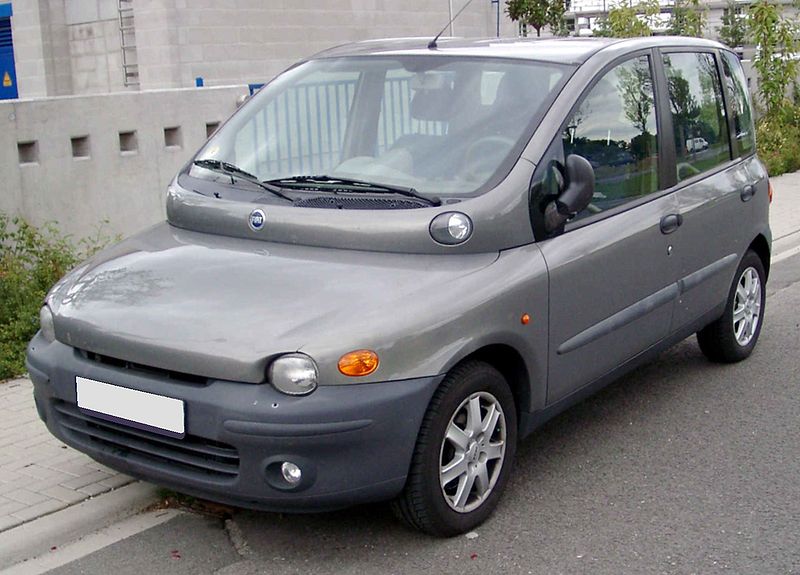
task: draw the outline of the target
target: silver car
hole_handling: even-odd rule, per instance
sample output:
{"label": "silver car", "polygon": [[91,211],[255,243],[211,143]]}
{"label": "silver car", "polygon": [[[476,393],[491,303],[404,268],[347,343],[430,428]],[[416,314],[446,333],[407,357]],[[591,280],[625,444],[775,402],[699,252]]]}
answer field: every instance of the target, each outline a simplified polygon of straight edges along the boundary
{"label": "silver car", "polygon": [[[229,119],[175,178],[168,191],[166,221],[105,250],[53,287],[41,312],[41,330],[29,345],[28,364],[40,415],[55,436],[113,469],[191,494],[246,507],[286,511],[332,509],[368,501],[391,500],[401,519],[428,533],[448,536],[472,529],[490,516],[510,476],[517,443],[549,418],[694,332],[711,361],[738,362],[753,352],[762,326],[771,241],[768,217],[770,194],[766,170],[755,154],[752,112],[742,68],[735,54],[718,43],[698,39],[661,37],[644,39],[444,40],[430,45],[421,39],[364,42],[333,49],[299,63],[270,82]],[[686,144],[701,139],[708,143],[701,153]]]}

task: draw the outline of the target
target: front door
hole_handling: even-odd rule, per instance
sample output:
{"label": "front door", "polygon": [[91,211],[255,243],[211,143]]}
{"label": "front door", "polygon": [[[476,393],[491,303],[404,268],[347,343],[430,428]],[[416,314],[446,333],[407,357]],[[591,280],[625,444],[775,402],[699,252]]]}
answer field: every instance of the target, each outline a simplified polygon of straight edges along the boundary
{"label": "front door", "polygon": [[645,54],[629,59],[613,67],[592,87],[564,127],[559,154],[580,154],[593,164],[596,178],[595,196],[591,205],[565,226],[565,232],[539,243],[549,271],[550,289],[548,404],[558,401],[597,379],[666,337],[670,332],[677,287],[678,262],[672,255],[671,234],[676,228],[677,203],[674,195],[660,191],[658,158],[659,136],[657,127],[651,55]]}

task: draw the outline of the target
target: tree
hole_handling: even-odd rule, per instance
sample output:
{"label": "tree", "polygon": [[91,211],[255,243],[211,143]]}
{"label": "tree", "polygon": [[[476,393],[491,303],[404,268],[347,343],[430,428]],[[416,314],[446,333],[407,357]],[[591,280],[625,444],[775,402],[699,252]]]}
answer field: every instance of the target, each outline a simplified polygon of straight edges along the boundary
{"label": "tree", "polygon": [[702,37],[707,19],[707,11],[705,7],[701,5],[699,0],[675,0],[674,6],[669,29],[669,33],[672,35],[696,37]]}
{"label": "tree", "polygon": [[541,30],[545,25],[549,25],[553,30],[559,30],[559,23],[562,19],[565,9],[563,0],[506,0],[506,12],[510,18],[514,21],[534,28],[537,33],[537,37],[541,35]]}
{"label": "tree", "polygon": [[738,14],[735,0],[728,0],[727,5],[723,12],[722,19],[722,26],[717,28],[718,37],[719,41],[733,48],[742,46],[747,42],[748,28],[747,19],[746,15]]}
{"label": "tree", "polygon": [[643,0],[635,5],[627,5],[624,1],[616,6],[611,8],[605,18],[600,21],[598,29],[594,31],[594,36],[613,37],[633,37],[650,36],[654,33],[652,29],[656,24],[656,20],[660,12],[660,6],[658,0]]}
{"label": "tree", "polygon": [[789,105],[788,90],[796,81],[798,70],[798,61],[795,57],[800,50],[800,44],[795,36],[800,31],[797,22],[783,17],[781,8],[768,0],[759,0],[750,6],[748,15],[752,40],[756,47],[756,52],[753,63],[759,77],[759,92],[762,103],[765,107],[767,117],[779,114]]}
{"label": "tree", "polygon": [[630,64],[617,67],[618,82],[616,87],[623,99],[625,116],[640,133],[648,133],[648,125],[653,107],[653,90],[649,64],[647,59],[638,58]]}

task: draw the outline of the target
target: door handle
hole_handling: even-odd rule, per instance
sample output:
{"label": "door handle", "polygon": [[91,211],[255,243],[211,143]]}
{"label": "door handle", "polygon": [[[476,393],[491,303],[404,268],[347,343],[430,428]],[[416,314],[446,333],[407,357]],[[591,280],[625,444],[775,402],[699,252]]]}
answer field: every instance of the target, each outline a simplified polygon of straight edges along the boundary
{"label": "door handle", "polygon": [[745,202],[749,201],[754,196],[755,192],[755,187],[752,185],[746,185],[742,190],[740,194],[741,200]]}
{"label": "door handle", "polygon": [[663,234],[669,234],[673,232],[679,228],[683,221],[683,218],[681,214],[670,214],[663,217],[660,222],[660,229]]}

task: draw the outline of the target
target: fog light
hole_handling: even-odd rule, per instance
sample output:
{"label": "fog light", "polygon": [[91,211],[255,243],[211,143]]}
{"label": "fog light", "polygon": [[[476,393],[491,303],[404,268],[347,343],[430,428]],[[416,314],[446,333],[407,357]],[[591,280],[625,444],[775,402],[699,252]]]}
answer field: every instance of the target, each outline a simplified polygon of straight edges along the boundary
{"label": "fog light", "polygon": [[284,462],[281,466],[281,472],[283,477],[286,482],[293,486],[298,484],[302,478],[302,472],[300,468],[295,464],[291,462]]}

